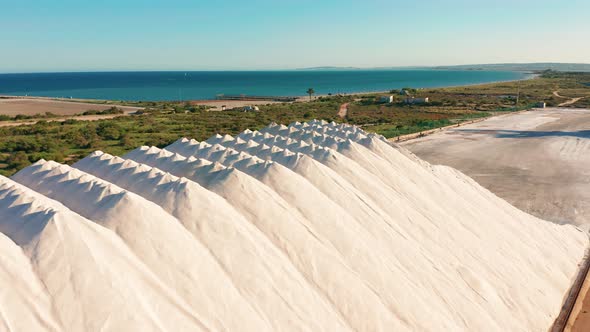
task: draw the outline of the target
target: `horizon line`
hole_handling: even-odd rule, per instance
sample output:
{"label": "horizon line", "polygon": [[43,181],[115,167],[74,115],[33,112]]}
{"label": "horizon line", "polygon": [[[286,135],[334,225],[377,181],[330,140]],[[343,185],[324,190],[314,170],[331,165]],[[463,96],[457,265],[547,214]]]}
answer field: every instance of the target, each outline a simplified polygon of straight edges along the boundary
{"label": "horizon line", "polygon": [[457,67],[482,66],[507,65],[586,65],[590,66],[590,63],[574,62],[504,62],[500,63],[482,63],[460,64],[438,65],[418,65],[396,66],[377,66],[373,67],[351,66],[319,66],[288,68],[253,68],[249,69],[245,68],[221,69],[122,69],[78,70],[59,70],[55,71],[51,70],[45,71],[8,71],[0,72],[0,75],[13,74],[46,74],[69,73],[104,73],[127,72],[244,72],[267,71],[293,71],[316,70],[365,70],[406,69],[419,68],[423,69]]}

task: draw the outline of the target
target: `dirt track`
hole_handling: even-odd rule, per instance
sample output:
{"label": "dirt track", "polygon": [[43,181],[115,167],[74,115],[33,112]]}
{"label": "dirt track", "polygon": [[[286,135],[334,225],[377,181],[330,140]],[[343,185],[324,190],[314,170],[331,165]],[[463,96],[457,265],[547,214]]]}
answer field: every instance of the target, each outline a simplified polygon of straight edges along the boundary
{"label": "dirt track", "polygon": [[582,286],[578,295],[577,302],[570,313],[570,317],[564,330],[574,332],[585,332],[590,330],[590,299],[589,295],[590,285],[590,280],[588,274]]}
{"label": "dirt track", "polygon": [[561,98],[568,99],[568,100],[558,105],[559,107],[563,107],[574,104],[575,103],[582,99],[584,99],[584,97],[570,98],[562,96],[557,92],[559,91],[554,91],[553,94],[554,95],[557,97]]}
{"label": "dirt track", "polygon": [[339,106],[338,116],[341,118],[345,118],[347,115],[348,111],[348,107],[350,103],[345,103]]}

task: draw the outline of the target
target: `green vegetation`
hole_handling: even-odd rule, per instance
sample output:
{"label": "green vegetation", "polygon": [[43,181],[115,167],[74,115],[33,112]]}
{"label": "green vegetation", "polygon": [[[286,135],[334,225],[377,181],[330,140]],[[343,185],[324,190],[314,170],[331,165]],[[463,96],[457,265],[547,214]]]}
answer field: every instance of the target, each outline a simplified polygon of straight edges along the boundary
{"label": "green vegetation", "polygon": [[[64,115],[60,115],[49,112],[44,112],[46,113],[31,115],[27,115],[19,114],[15,116],[4,115],[0,114],[0,121],[17,121],[28,120],[49,119],[53,119],[63,117],[67,117]],[[84,112],[80,114],[76,114],[75,116],[100,115],[110,115],[123,114],[124,111],[114,106],[107,109],[101,111],[95,110],[89,110]]]}
{"label": "green vegetation", "polygon": [[387,138],[391,138],[414,133],[421,132],[443,127],[478,118],[483,118],[491,115],[491,113],[481,112],[476,113],[468,113],[451,117],[445,117],[437,119],[423,119],[411,118],[404,122],[399,123],[394,126],[390,124],[372,125],[369,127],[371,131],[379,133]]}
{"label": "green vegetation", "polygon": [[93,110],[89,110],[82,113],[81,115],[106,115],[117,114],[121,114],[125,113],[121,109],[114,106],[110,108],[102,111]]}
{"label": "green vegetation", "polygon": [[[538,78],[525,81],[439,89],[412,89],[414,97],[430,97],[430,103],[418,105],[408,105],[403,102],[404,96],[395,95],[393,104],[382,104],[377,101],[382,94],[375,94],[321,97],[310,102],[283,103],[260,106],[260,112],[242,112],[242,108],[220,112],[210,110],[205,106],[182,102],[134,102],[126,105],[146,107],[140,114],[95,121],[82,121],[75,118],[59,122],[43,118],[34,125],[0,127],[0,174],[9,175],[39,159],[52,159],[60,162],[73,163],[94,150],[101,150],[113,154],[120,155],[142,145],[166,146],[182,136],[203,140],[216,133],[236,134],[246,129],[260,129],[272,122],[281,123],[319,119],[356,124],[368,130],[390,137],[424,131],[502,112],[519,110],[542,100],[553,106],[575,97],[586,97],[568,107],[590,107],[590,73],[559,73],[547,71]],[[349,103],[347,116],[343,120],[336,115],[342,103]],[[118,109],[111,108],[108,114],[120,114]],[[520,103],[516,105],[516,92],[520,90]],[[561,97],[554,95],[556,90]]]}
{"label": "green vegetation", "polygon": [[335,111],[341,103],[351,100],[350,97],[323,98],[309,103],[283,104],[271,104],[266,111],[256,112],[243,112],[239,109],[220,112],[207,111],[205,107],[196,107],[186,104],[157,103],[140,115],[122,116],[111,119],[94,121],[83,121],[72,119],[62,122],[42,120],[33,125],[27,125],[11,127],[0,127],[0,134],[3,138],[0,142],[0,174],[9,175],[26,166],[42,158],[55,160],[61,162],[73,163],[94,150],[100,150],[110,153],[120,155],[142,145],[151,145],[163,147],[184,136],[203,140],[218,132],[236,134],[247,128],[260,129],[272,122],[287,123],[299,120],[310,120],[316,118],[332,121],[338,118]]}
{"label": "green vegetation", "polygon": [[15,116],[12,116],[0,114],[0,121],[18,121],[34,119],[46,119],[55,118],[59,117],[59,115],[49,112],[44,112],[46,113],[31,115],[27,115],[19,114]]}

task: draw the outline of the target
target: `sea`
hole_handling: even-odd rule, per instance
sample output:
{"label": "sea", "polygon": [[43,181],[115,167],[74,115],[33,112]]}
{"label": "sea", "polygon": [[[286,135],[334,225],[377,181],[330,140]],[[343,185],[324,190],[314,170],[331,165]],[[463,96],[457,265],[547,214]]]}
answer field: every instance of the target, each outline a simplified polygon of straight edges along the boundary
{"label": "sea", "polygon": [[46,73],[0,74],[0,95],[34,96],[68,98],[138,101],[207,100],[223,95],[274,96],[303,96],[310,87],[318,94],[340,94],[385,91],[407,87],[414,88],[426,88],[456,86],[525,79],[531,75],[530,73],[505,71],[452,70],[421,69],[417,70],[301,70],[279,71],[210,71],[90,72]]}

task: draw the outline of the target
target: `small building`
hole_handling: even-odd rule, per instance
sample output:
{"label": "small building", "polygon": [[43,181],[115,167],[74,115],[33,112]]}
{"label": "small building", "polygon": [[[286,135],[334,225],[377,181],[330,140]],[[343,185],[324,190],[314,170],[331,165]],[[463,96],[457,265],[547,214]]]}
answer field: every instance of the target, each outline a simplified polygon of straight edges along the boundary
{"label": "small building", "polygon": [[546,108],[546,103],[544,102],[538,102],[535,104],[535,108]]}
{"label": "small building", "polygon": [[407,104],[422,104],[429,103],[429,99],[428,97],[424,98],[421,98],[409,97],[404,100],[404,102]]}
{"label": "small building", "polygon": [[245,106],[243,110],[245,111],[243,112],[258,111],[259,111],[259,107],[258,106],[254,106],[248,105],[249,106]]}
{"label": "small building", "polygon": [[392,95],[388,96],[381,96],[379,99],[379,103],[393,103],[393,101],[394,99]]}

